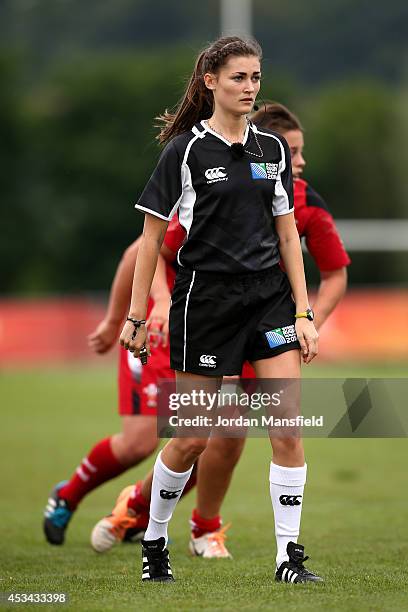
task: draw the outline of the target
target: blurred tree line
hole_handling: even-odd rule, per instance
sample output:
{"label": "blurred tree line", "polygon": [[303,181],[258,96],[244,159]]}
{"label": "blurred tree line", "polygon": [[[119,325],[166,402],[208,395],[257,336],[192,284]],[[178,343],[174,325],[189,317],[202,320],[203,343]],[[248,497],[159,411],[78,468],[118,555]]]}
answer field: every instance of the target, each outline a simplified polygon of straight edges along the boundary
{"label": "blurred tree line", "polygon": [[[265,64],[290,74],[305,85],[364,74],[391,82],[398,82],[407,74],[407,47],[406,24],[408,20],[408,3],[404,0],[306,0],[292,0],[285,2],[266,0],[252,0],[253,14],[253,31],[263,45]],[[29,50],[28,62],[37,72],[52,63],[60,63],[91,51],[111,50],[122,51],[137,50],[152,51],[182,44],[195,52],[198,41],[208,41],[218,36],[220,28],[220,0],[207,0],[203,2],[155,0],[154,4],[147,0],[38,0],[0,0],[0,39],[5,47],[15,46]]]}
{"label": "blurred tree line", "polygon": [[[7,0],[0,6],[0,16],[26,5],[27,12],[47,5],[50,10],[44,28],[10,19],[12,35],[23,32],[31,40],[44,31],[44,39],[38,39],[40,50],[16,46],[14,50],[0,52],[0,220],[3,235],[0,242],[0,289],[2,293],[64,292],[106,289],[122,252],[141,231],[143,217],[132,208],[160,153],[155,141],[154,116],[176,103],[190,73],[198,44],[153,51],[150,49],[126,50],[137,22],[140,36],[139,47],[147,43],[146,33],[137,21],[126,25],[121,11],[114,11],[112,1],[99,1],[99,13],[93,0],[84,9],[85,22],[102,15],[101,21],[88,29],[78,26],[78,12],[69,10],[77,0],[60,0],[59,2]],[[343,79],[338,62],[336,79],[321,79],[308,86],[293,72],[285,71],[279,62],[280,73],[267,56],[264,66],[262,96],[281,101],[298,113],[306,129],[307,179],[324,196],[334,215],[340,218],[399,218],[405,216],[407,151],[404,145],[407,128],[406,93],[402,78],[391,71],[386,78],[380,74],[361,79],[353,75]],[[354,254],[350,274],[353,283],[401,283],[407,270],[401,254]],[[106,36],[114,39],[121,19],[122,32],[129,33],[121,51],[98,48],[97,26],[103,22]],[[266,21],[270,17],[273,25],[286,17],[292,18],[292,8],[281,9],[274,23],[268,3],[261,3]],[[146,12],[146,3],[117,0],[125,15],[138,6]],[[53,25],[65,16],[67,28],[62,30],[61,41],[53,47],[52,38],[57,36]],[[85,33],[89,33],[87,52],[71,53],[67,40],[76,49],[85,46]],[[179,6],[168,15],[168,35]],[[78,27],[77,40],[66,38]],[[155,33],[164,30],[160,18]],[[215,12],[215,2],[209,2],[208,9]],[[191,10],[183,17],[191,23]],[[341,3],[333,0],[333,6],[338,11]],[[309,24],[306,10],[301,13]],[[0,18],[0,33],[5,23]],[[164,17],[155,4],[155,12]]]}

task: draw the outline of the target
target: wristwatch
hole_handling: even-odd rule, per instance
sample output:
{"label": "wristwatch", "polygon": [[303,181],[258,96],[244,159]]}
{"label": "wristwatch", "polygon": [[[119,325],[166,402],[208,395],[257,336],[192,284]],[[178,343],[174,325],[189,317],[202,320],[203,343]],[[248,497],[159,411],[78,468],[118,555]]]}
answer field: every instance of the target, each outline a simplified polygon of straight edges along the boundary
{"label": "wristwatch", "polygon": [[314,319],[314,313],[312,309],[310,308],[309,308],[304,312],[296,313],[295,316],[296,319],[301,318],[306,318],[310,321],[313,321]]}

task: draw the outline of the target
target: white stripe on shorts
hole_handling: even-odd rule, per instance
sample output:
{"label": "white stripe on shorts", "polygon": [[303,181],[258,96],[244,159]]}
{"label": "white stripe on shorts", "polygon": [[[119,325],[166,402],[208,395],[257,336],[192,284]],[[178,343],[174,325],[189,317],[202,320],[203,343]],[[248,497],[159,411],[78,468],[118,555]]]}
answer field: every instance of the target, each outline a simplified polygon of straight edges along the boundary
{"label": "white stripe on shorts", "polygon": [[187,333],[187,312],[190,294],[191,293],[195,278],[195,271],[193,271],[192,277],[188,293],[187,294],[184,315],[184,341],[183,362],[183,371],[186,371],[186,347],[187,337],[186,339]]}

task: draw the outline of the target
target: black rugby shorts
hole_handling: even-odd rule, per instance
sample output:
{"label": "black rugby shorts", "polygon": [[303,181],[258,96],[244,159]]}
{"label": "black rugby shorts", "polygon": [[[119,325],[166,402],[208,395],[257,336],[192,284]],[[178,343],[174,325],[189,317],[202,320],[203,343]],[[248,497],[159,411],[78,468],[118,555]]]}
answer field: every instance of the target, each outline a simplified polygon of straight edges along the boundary
{"label": "black rugby shorts", "polygon": [[174,287],[170,312],[170,359],[171,369],[210,376],[239,375],[244,362],[268,358],[289,350],[300,349],[295,330],[295,306],[287,276],[278,264],[264,271],[239,275],[231,275],[193,271],[185,268],[179,269]]}

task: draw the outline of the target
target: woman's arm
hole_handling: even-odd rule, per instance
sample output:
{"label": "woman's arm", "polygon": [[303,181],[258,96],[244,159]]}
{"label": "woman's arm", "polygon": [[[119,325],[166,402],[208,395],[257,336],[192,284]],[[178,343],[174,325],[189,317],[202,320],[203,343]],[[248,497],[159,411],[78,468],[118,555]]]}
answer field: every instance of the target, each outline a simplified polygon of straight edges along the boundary
{"label": "woman's arm", "polygon": [[346,292],[347,284],[347,271],[345,267],[331,271],[321,272],[320,277],[320,282],[317,295],[313,307],[315,314],[315,318],[314,323],[317,330],[319,330]]}
{"label": "woman's arm", "polygon": [[[291,287],[296,306],[296,312],[305,312],[309,307],[309,303],[306,286],[300,241],[294,218],[294,213],[283,215],[275,216],[275,225],[280,241],[279,248],[281,256]],[[317,354],[317,348],[318,334],[312,322],[305,318],[296,319],[296,330],[299,341],[301,345],[303,361],[308,364]]]}
{"label": "woman's arm", "polygon": [[[145,217],[144,227],[139,248],[134,274],[131,301],[129,312],[129,317],[139,320],[144,320],[146,316],[148,300],[161,246],[167,229],[168,222],[150,214],[146,214]],[[120,344],[138,356],[143,345],[147,343],[146,325],[142,325],[137,331],[134,339],[135,328],[132,322],[126,321],[120,337]]]}
{"label": "woman's arm", "polygon": [[166,262],[162,255],[164,246],[163,244],[159,254],[156,269],[153,280],[150,294],[154,304],[149,316],[147,323],[149,330],[149,341],[152,346],[157,347],[160,343],[165,348],[168,342],[169,326],[169,315],[171,295],[168,285],[167,280]]}
{"label": "woman's arm", "polygon": [[[117,339],[131,300],[132,284],[137,256],[141,240],[141,236],[126,249],[116,270],[110,291],[107,310],[103,319],[88,337],[88,346],[96,353],[103,354],[109,350]],[[166,266],[163,256],[159,254],[158,261],[151,289],[151,295],[154,305],[149,318],[149,322],[152,326],[152,330],[157,329],[162,336],[163,347],[167,345],[168,331],[168,318],[170,299],[170,294],[167,283]],[[174,255],[169,250],[170,255],[174,260]]]}
{"label": "woman's arm", "polygon": [[88,336],[88,344],[91,349],[97,353],[103,354],[108,351],[116,340],[118,336],[130,302],[131,294],[132,282],[137,254],[140,244],[141,238],[137,238],[125,251],[117,268],[112,284],[110,292],[107,310],[104,318],[99,324],[93,333]]}
{"label": "woman's arm", "polygon": [[320,272],[320,283],[316,299],[314,303],[315,318],[314,323],[318,331],[344,294],[347,286],[347,267],[351,262],[346,251],[333,218],[327,209],[324,201],[309,185],[306,192],[307,213],[303,231],[307,248]]}

